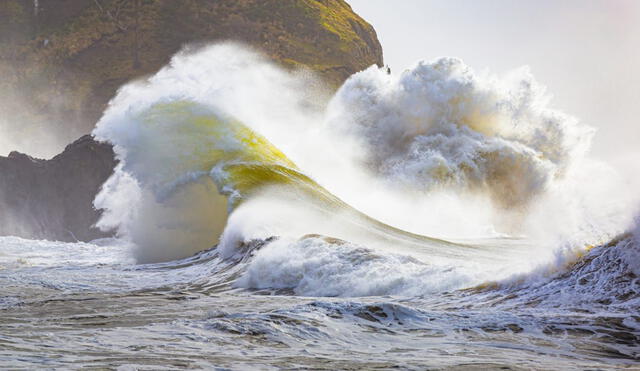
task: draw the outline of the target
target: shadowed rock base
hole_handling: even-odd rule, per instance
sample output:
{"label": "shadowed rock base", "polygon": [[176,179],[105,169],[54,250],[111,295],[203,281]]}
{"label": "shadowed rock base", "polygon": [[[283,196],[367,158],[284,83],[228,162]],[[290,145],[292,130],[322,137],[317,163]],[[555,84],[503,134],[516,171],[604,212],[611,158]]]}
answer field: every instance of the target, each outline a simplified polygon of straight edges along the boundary
{"label": "shadowed rock base", "polygon": [[100,187],[112,173],[117,162],[114,158],[114,153],[110,145],[96,142],[91,136],[86,135],[66,147],[62,153],[49,160],[36,159],[18,152],[11,152],[8,157],[0,157],[0,235],[12,235],[27,238],[69,241],[86,241],[112,235],[100,231],[93,227],[101,213],[94,208],[92,202]]}

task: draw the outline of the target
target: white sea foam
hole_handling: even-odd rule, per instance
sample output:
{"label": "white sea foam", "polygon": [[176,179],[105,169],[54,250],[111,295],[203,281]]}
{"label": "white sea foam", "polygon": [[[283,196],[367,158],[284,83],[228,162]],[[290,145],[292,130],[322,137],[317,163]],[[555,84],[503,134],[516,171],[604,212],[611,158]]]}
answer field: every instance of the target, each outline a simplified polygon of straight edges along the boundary
{"label": "white sea foam", "polygon": [[[238,286],[256,288],[289,288],[303,295],[416,295],[457,288],[532,270],[537,266],[554,260],[559,246],[581,248],[588,242],[598,242],[623,230],[631,215],[628,205],[634,196],[611,168],[585,156],[593,130],[551,107],[546,93],[525,68],[503,77],[476,74],[459,60],[448,58],[422,63],[396,77],[374,67],[350,77],[327,106],[320,89],[305,89],[306,85],[319,86],[309,74],[282,70],[250,50],[229,43],[178,54],[169,65],[148,80],[128,84],[119,91],[94,132],[98,139],[112,142],[121,164],[94,202],[106,212],[97,226],[118,229],[121,236],[137,244],[136,255],[140,262],[181,258],[218,244],[221,257],[229,258],[241,253],[248,240],[278,236],[282,238],[257,252]],[[306,200],[274,186],[236,208],[227,221],[227,198],[218,194],[215,183],[221,170],[201,160],[212,150],[232,153],[241,145],[225,135],[212,136],[192,119],[200,114],[230,123],[237,120],[269,140],[318,183],[358,209],[389,224],[425,235],[461,238],[481,246],[470,249],[424,245],[383,237],[364,219],[350,220],[356,213],[337,213]],[[500,236],[504,233],[529,235],[534,239],[520,250],[486,245],[475,237]],[[152,109],[158,105],[190,101],[189,118]],[[322,238],[300,238],[309,233],[345,239],[345,244],[326,243]]]}
{"label": "white sea foam", "polygon": [[345,241],[310,236],[299,240],[281,239],[271,243],[257,252],[244,274],[236,283],[238,287],[259,288],[292,289],[297,295],[314,296],[372,296],[391,295],[418,296],[465,287],[472,280],[454,267],[435,266],[425,263],[406,255],[378,252]]}

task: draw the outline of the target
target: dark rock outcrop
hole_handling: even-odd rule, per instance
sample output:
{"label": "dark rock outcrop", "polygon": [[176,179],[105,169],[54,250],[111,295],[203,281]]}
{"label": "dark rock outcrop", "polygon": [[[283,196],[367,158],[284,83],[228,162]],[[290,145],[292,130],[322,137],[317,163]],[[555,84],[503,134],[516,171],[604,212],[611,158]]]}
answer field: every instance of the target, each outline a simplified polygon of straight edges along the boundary
{"label": "dark rock outcrop", "polygon": [[68,146],[61,154],[49,160],[36,159],[21,153],[13,152],[7,157],[0,157],[0,235],[11,235],[29,238],[69,241],[86,241],[111,235],[100,231],[93,227],[99,217],[99,212],[93,208],[92,202],[104,181],[111,175],[116,163],[111,145],[96,142],[88,134]]}

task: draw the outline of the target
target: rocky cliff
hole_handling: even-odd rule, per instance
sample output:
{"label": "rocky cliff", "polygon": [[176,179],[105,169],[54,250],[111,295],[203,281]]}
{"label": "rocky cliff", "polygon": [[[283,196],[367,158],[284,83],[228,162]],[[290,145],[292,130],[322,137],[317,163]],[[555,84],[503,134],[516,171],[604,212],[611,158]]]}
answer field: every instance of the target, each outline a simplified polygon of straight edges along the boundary
{"label": "rocky cliff", "polygon": [[[0,0],[0,93],[0,135],[9,143],[22,140],[37,150],[40,139],[52,135],[67,142],[89,132],[118,87],[130,80],[153,73],[169,61],[171,56],[185,45],[213,42],[217,40],[234,40],[252,45],[275,61],[288,68],[306,67],[316,71],[330,87],[337,87],[348,75],[374,64],[382,65],[382,51],[374,30],[342,0]],[[94,239],[105,235],[92,227],[100,215],[92,206],[92,200],[116,164],[111,147],[86,136],[69,145],[61,154],[49,160],[41,160],[15,152],[0,158],[0,234],[69,241]]]}
{"label": "rocky cliff", "polygon": [[1,0],[0,5],[0,77],[0,90],[15,95],[0,102],[0,112],[11,113],[14,119],[25,123],[20,130],[27,136],[46,129],[54,122],[65,137],[64,144],[89,132],[118,87],[134,78],[154,73],[185,45],[231,39],[251,45],[286,67],[306,66],[317,72],[332,86],[337,86],[348,76],[373,64],[382,65],[382,51],[373,28],[361,18],[342,0],[35,0]]}
{"label": "rocky cliff", "polygon": [[87,135],[72,143],[60,154],[49,160],[36,159],[24,154],[13,152],[7,157],[0,157],[0,235],[13,235],[41,239],[69,241],[81,240],[86,241],[107,235],[92,227],[99,217],[99,213],[92,206],[93,199],[100,187],[111,174],[116,163],[111,145],[98,143]]}

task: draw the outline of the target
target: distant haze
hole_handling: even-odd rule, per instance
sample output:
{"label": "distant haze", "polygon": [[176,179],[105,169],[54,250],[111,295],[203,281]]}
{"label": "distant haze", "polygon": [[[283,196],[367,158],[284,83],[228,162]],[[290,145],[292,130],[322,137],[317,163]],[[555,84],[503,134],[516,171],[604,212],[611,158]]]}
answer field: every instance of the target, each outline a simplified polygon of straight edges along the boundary
{"label": "distant haze", "polygon": [[598,128],[593,148],[594,154],[619,157],[630,154],[639,155],[640,124],[638,120],[640,113],[640,1],[626,0],[608,1],[578,0],[561,1],[551,0],[522,1],[490,0],[485,1],[465,0],[452,1],[448,0],[427,1],[423,0],[349,0],[354,10],[373,25],[383,46],[385,59],[394,72],[399,72],[421,59],[431,60],[441,56],[458,56],[479,73],[488,68],[491,72],[502,73],[527,64],[538,81],[545,85],[553,96],[552,106],[575,116],[585,123]]}

